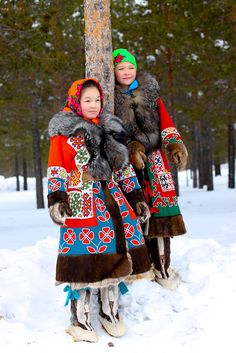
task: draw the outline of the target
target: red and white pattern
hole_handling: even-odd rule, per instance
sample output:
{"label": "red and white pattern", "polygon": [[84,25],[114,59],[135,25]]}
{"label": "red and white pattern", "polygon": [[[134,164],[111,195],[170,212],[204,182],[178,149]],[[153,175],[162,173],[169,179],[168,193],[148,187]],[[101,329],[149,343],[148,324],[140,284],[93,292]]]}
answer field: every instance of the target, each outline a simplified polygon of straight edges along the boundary
{"label": "red and white pattern", "polygon": [[66,233],[65,231],[63,238],[65,242],[69,245],[75,244],[74,243],[76,240],[76,233],[72,230],[74,229],[68,229]]}
{"label": "red and white pattern", "polygon": [[49,182],[49,189],[52,193],[53,192],[60,190],[62,187],[62,185],[61,181],[60,181],[56,179],[50,179]]}
{"label": "red and white pattern", "polygon": [[79,235],[79,240],[84,244],[90,244],[90,243],[94,238],[94,232],[91,231],[90,228],[83,228]]}
{"label": "red and white pattern", "polygon": [[128,193],[134,190],[135,188],[135,183],[129,179],[126,179],[123,181],[123,185],[122,186],[125,192]]}
{"label": "red and white pattern", "polygon": [[121,170],[115,171],[114,173],[114,177],[117,182],[120,182],[127,178],[136,177],[136,175],[133,166],[130,164],[129,163],[126,167]]}
{"label": "red and white pattern", "polygon": [[114,233],[114,230],[110,229],[110,227],[104,227],[103,226],[102,231],[99,232],[99,238],[102,242],[106,243],[110,243],[112,238],[113,240],[115,235]]}
{"label": "red and white pattern", "polygon": [[66,180],[67,178],[67,174],[66,169],[58,166],[52,166],[47,168],[47,177],[48,179],[55,178],[65,179]]}
{"label": "red and white pattern", "polygon": [[80,136],[72,136],[74,137],[70,137],[67,141],[67,143],[75,149],[75,151],[79,151],[85,144],[84,137]]}

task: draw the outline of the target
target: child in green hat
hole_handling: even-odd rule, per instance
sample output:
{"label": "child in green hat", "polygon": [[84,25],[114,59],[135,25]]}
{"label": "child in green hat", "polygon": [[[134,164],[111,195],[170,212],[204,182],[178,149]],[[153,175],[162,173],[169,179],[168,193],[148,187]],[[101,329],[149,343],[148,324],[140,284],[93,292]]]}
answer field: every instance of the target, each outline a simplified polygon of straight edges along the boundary
{"label": "child in green hat", "polygon": [[134,167],[146,196],[146,201],[150,207],[151,217],[144,227],[145,239],[154,268],[156,281],[164,287],[173,289],[180,283],[180,277],[177,271],[170,266],[170,238],[186,233],[185,225],[180,210],[168,161],[174,164],[181,170],[185,168],[187,161],[187,151],[179,133],[170,117],[160,96],[159,84],[154,77],[149,74],[137,76],[137,63],[134,55],[128,49],[118,49],[113,52],[113,58],[116,82],[115,89],[115,114],[123,120],[128,134],[128,145],[130,161]]}

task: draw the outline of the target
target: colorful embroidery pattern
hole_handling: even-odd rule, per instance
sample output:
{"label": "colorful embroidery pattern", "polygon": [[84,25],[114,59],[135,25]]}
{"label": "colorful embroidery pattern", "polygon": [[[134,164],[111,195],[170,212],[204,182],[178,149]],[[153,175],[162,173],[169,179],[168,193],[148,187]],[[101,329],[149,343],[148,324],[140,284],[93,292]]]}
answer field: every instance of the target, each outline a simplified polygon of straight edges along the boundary
{"label": "colorful embroidery pattern", "polygon": [[123,181],[125,179],[132,177],[136,177],[136,175],[132,165],[130,164],[129,163],[126,167],[120,170],[114,172],[114,176],[116,181],[119,182]]}
{"label": "colorful embroidery pattern", "polygon": [[83,183],[82,188],[77,191],[70,191],[69,196],[69,200],[73,218],[78,218],[82,219],[89,218],[93,217],[93,181],[88,181]]}
{"label": "colorful embroidery pattern", "polygon": [[147,196],[150,200],[149,202],[151,207],[150,209],[153,216],[156,217],[172,216],[180,214],[179,206],[178,206],[174,183],[170,172],[165,168],[164,158],[160,150],[152,153],[148,158],[147,163],[147,167],[150,183],[150,190],[148,190],[148,196]]}
{"label": "colorful embroidery pattern", "polygon": [[75,163],[77,168],[80,169],[85,166],[88,162],[90,158],[90,155],[86,147],[85,142],[83,137],[70,137],[67,141],[67,142],[77,153],[75,157]]}
{"label": "colorful embroidery pattern", "polygon": [[174,184],[173,180],[171,176],[171,173],[161,173],[163,174],[159,174],[158,176],[160,183],[161,186],[163,191],[175,190]]}
{"label": "colorful embroidery pattern", "polygon": [[48,182],[48,192],[49,194],[56,191],[62,191],[66,192],[66,184],[65,180],[56,178],[54,179],[49,179]]}
{"label": "colorful embroidery pattern", "polygon": [[169,127],[165,129],[161,132],[162,141],[163,139],[164,146],[166,146],[171,143],[175,142],[179,143],[183,143],[183,140],[182,142],[181,137],[176,128],[172,127]]}
{"label": "colorful embroidery pattern", "polygon": [[65,179],[66,181],[67,177],[67,173],[65,169],[66,168],[64,168],[57,166],[51,166],[53,167],[48,167],[47,172],[47,177],[48,179],[53,178]]}
{"label": "colorful embroidery pattern", "polygon": [[[59,248],[59,254],[63,255],[86,254],[115,253],[116,251],[116,241],[114,225],[110,214],[107,209],[104,196],[103,190],[100,182],[93,182],[93,187],[91,188],[93,196],[91,200],[95,207],[97,214],[92,216],[97,218],[97,224],[93,226],[69,227],[62,227]],[[118,186],[112,180],[106,184],[118,205],[123,219],[126,240],[129,248],[133,248],[144,244],[144,240],[141,227],[135,216],[133,211],[125,199]],[[82,195],[83,191],[79,192],[70,192],[70,202],[73,213],[73,217],[75,217],[75,222],[78,222],[78,215],[81,214],[81,221],[86,219],[86,214],[84,214],[82,205],[83,205]],[[86,209],[91,210],[88,217],[91,217],[93,207],[89,207]]]}
{"label": "colorful embroidery pattern", "polygon": [[68,189],[79,188],[81,188],[83,184],[82,183],[82,172],[79,170],[73,170],[70,174],[68,182]]}
{"label": "colorful embroidery pattern", "polygon": [[84,137],[80,136],[75,136],[77,137],[70,137],[67,141],[67,143],[75,149],[75,151],[79,151],[81,147],[85,145]]}
{"label": "colorful embroidery pattern", "polygon": [[114,178],[124,193],[128,193],[134,190],[139,189],[140,189],[140,185],[139,184],[134,170],[132,165],[130,163],[127,167],[114,173]]}

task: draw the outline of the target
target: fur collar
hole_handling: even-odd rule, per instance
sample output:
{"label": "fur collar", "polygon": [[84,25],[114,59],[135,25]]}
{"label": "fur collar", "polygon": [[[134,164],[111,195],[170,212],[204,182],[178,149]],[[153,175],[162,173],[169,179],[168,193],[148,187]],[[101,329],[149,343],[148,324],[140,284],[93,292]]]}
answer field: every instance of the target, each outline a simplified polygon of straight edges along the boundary
{"label": "fur collar", "polygon": [[129,138],[131,140],[136,140],[143,144],[147,153],[152,151],[159,147],[161,143],[160,128],[160,121],[158,109],[158,101],[160,89],[159,90],[159,85],[155,78],[149,74],[145,74],[145,75],[138,77],[139,87],[132,92],[134,93],[130,96],[122,92],[116,84],[115,93],[115,113],[123,122]]}
{"label": "fur collar", "polygon": [[89,163],[89,171],[94,178],[101,179],[111,179],[113,168],[117,169],[124,168],[128,162],[128,151],[125,145],[126,135],[122,121],[117,117],[105,110],[100,116],[101,124],[96,125],[87,121],[71,112],[60,112],[54,115],[49,123],[48,132],[50,137],[61,135],[68,136],[84,135],[85,142],[91,157]]}

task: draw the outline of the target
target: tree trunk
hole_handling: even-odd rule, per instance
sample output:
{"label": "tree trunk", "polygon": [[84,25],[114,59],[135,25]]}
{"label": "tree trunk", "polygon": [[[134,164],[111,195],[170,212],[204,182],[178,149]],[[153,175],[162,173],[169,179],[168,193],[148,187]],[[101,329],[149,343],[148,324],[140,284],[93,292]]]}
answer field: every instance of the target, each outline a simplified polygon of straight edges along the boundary
{"label": "tree trunk", "polygon": [[233,123],[229,123],[228,126],[228,171],[229,169],[228,178],[228,187],[231,188],[235,188],[235,150],[234,131],[234,125]]}
{"label": "tree trunk", "polygon": [[23,158],[23,190],[26,190],[24,191],[28,190],[27,175],[28,177],[27,172],[27,164],[25,156]]}
{"label": "tree trunk", "polygon": [[20,191],[20,187],[19,174],[19,160],[17,151],[15,151],[15,168],[16,184],[16,191]]}
{"label": "tree trunk", "polygon": [[85,51],[86,73],[86,77],[92,77],[97,78],[103,89],[107,108],[112,112],[114,112],[114,73],[112,57],[112,41],[111,32],[110,9],[110,0],[84,0],[85,37]]}
{"label": "tree trunk", "polygon": [[207,186],[207,191],[211,191],[214,190],[213,181],[213,152],[212,137],[212,133],[211,128],[208,123],[205,129],[205,148],[206,154],[205,152],[206,169],[205,167],[206,172]]}
{"label": "tree trunk", "polygon": [[215,168],[215,176],[221,175],[221,164],[219,162],[215,162],[214,166]]}
{"label": "tree trunk", "polygon": [[203,160],[203,147],[201,131],[201,125],[200,120],[196,120],[198,121],[195,121],[195,133],[197,152],[197,162],[198,166],[199,182],[199,188],[203,188],[204,183]]}
{"label": "tree trunk", "polygon": [[197,140],[197,133],[196,128],[197,130],[197,126],[194,122],[193,135],[193,139],[192,156],[192,160],[191,167],[193,183],[193,188],[197,188],[198,184],[197,164],[197,153],[198,149]]}
{"label": "tree trunk", "polygon": [[33,105],[31,108],[31,118],[32,134],[33,152],[34,164],[34,168],[36,183],[36,196],[37,208],[44,208],[43,188],[42,177],[41,154],[40,156],[40,137],[38,128],[37,115],[36,109]]}

